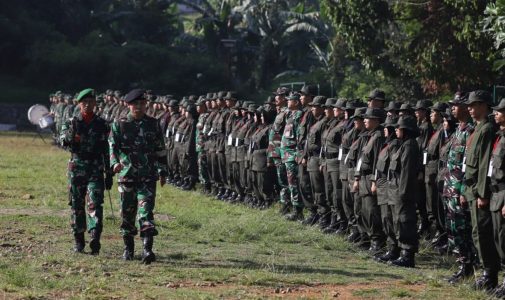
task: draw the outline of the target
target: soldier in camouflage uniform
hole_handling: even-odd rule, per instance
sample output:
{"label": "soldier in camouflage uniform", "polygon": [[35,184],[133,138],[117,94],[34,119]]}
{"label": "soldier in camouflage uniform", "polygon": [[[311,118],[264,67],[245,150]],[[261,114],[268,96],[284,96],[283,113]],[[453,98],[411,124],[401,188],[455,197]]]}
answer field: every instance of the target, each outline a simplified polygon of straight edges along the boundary
{"label": "soldier in camouflage uniform", "polygon": [[143,240],[144,251],[143,249],[142,259],[145,264],[149,264],[155,260],[155,255],[152,250],[153,244],[153,237],[158,234],[154,221],[154,216],[153,212],[155,204],[156,188],[156,182],[159,178],[161,186],[165,184],[166,168],[166,150],[164,146],[162,134],[156,120],[145,115],[146,107],[145,91],[136,89],[129,92],[125,98],[130,110],[128,116],[113,123],[109,137],[110,162],[114,172],[118,174],[118,188],[120,193],[121,207],[121,230],[125,246],[123,257],[126,260],[132,260],[134,255],[134,237],[138,231],[135,223],[138,222],[140,229],[140,235]]}
{"label": "soldier in camouflage uniform", "polygon": [[56,107],[55,116],[54,121],[55,119],[57,136],[60,136],[62,124],[65,122],[64,117],[64,112],[66,105],[63,94],[60,92],[61,93],[56,95],[56,96],[58,103]]}
{"label": "soldier in camouflage uniform", "polygon": [[199,180],[201,184],[204,193],[210,193],[210,189],[211,185],[210,180],[210,176],[208,168],[208,149],[205,148],[206,138],[207,138],[206,133],[204,130],[204,126],[209,115],[206,104],[206,97],[201,97],[197,103],[197,111],[199,115],[198,120],[196,127],[196,149],[198,166],[198,170]]}
{"label": "soldier in camouflage uniform", "polygon": [[298,167],[296,158],[300,155],[297,148],[297,138],[300,120],[301,120],[302,112],[299,108],[300,98],[300,94],[296,93],[293,93],[287,97],[288,106],[289,111],[286,118],[286,123],[282,134],[280,150],[281,152],[281,159],[286,169],[287,185],[287,190],[280,192],[290,196],[289,200],[294,210],[291,214],[287,215],[285,219],[292,221],[299,221],[303,220],[303,202],[300,200],[298,190]]}
{"label": "soldier in camouflage uniform", "polygon": [[181,160],[183,163],[181,164],[185,169],[183,173],[185,176],[184,183],[181,187],[182,190],[192,190],[195,184],[198,177],[198,171],[196,155],[196,128],[198,117],[197,108],[195,104],[188,104],[186,111],[186,115],[185,128],[182,133],[181,142],[182,143]]}
{"label": "soldier in camouflage uniform", "polygon": [[286,98],[291,90],[283,87],[278,89],[274,92],[277,114],[269,132],[269,146],[267,152],[268,162],[268,166],[275,166],[276,169],[278,185],[280,190],[279,201],[282,206],[280,212],[281,214],[286,215],[290,210],[291,205],[287,191],[287,182],[285,165],[281,159],[281,148],[280,150],[282,135],[286,123],[286,118],[288,114],[288,110],[286,106]]}
{"label": "soldier in camouflage uniform", "polygon": [[168,161],[167,170],[167,183],[172,183],[175,179],[175,175],[176,170],[173,168],[173,164],[171,162],[175,159],[173,155],[174,149],[175,123],[180,118],[179,107],[179,101],[174,99],[169,102],[168,107],[169,107],[170,117],[164,130],[165,146],[167,150],[167,163]]}
{"label": "soldier in camouflage uniform", "polygon": [[[72,228],[75,240],[74,252],[83,252],[85,245],[84,231],[90,233],[90,242],[91,254],[98,255],[100,250],[100,237],[103,225],[103,202],[104,188],[110,190],[112,183],[112,175],[109,169],[107,138],[109,130],[106,121],[92,113],[96,103],[94,89],[85,89],[79,93],[77,99],[82,111],[81,115],[69,119],[62,125],[60,138],[62,145],[71,152],[72,156],[68,164],[69,204],[72,208]],[[107,179],[104,183],[104,174],[108,170]]]}
{"label": "soldier in camouflage uniform", "polygon": [[65,104],[66,104],[65,108],[63,112],[62,119],[62,125],[66,123],[69,119],[73,117],[74,108],[77,106],[73,103],[72,95],[67,94],[64,96]]}
{"label": "soldier in camouflage uniform", "polygon": [[473,122],[469,115],[464,97],[457,93],[455,97],[450,103],[453,115],[459,123],[448,150],[447,165],[447,171],[444,178],[443,199],[446,215],[446,231],[448,235],[449,249],[454,249],[453,252],[457,255],[458,271],[451,276],[448,280],[452,284],[460,281],[473,275],[474,249],[471,234],[471,226],[470,213],[468,207],[460,204],[460,197],[463,192],[464,169],[463,168],[467,141],[474,128]]}

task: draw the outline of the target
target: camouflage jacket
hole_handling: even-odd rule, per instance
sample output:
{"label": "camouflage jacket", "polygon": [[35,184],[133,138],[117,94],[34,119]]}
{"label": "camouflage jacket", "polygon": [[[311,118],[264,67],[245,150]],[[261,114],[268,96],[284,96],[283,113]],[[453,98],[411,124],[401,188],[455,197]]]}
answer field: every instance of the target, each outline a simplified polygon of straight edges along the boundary
{"label": "camouflage jacket", "polygon": [[195,141],[196,147],[196,151],[197,153],[201,153],[205,151],[205,147],[206,135],[204,132],[204,126],[209,115],[209,113],[203,113],[199,115],[197,125],[196,123],[196,128],[195,137],[196,137]]}
{"label": "camouflage jacket", "polygon": [[463,160],[465,156],[467,139],[474,130],[474,126],[471,118],[467,124],[462,124],[461,122],[454,134],[448,151],[447,162],[447,172],[445,175],[444,182],[443,195],[447,197],[459,197],[463,191],[463,181],[464,177],[463,166],[464,161]]}
{"label": "camouflage jacket", "polygon": [[109,169],[109,163],[107,137],[109,133],[109,129],[105,120],[95,115],[91,120],[89,124],[84,121],[80,115],[66,121],[61,127],[60,138],[61,144],[73,154],[69,164],[69,177],[72,178],[79,175],[86,177],[91,181],[103,180],[103,175],[104,171]]}
{"label": "camouflage jacket", "polygon": [[119,163],[123,164],[123,168],[118,175],[118,182],[144,182],[157,180],[158,176],[166,176],[167,168],[166,151],[163,142],[163,137],[156,119],[146,116],[139,120],[135,120],[129,113],[126,118],[113,122],[109,138],[110,165],[113,166]]}
{"label": "camouflage jacket", "polygon": [[282,134],[284,130],[284,127],[286,123],[286,117],[289,111],[288,111],[287,107],[283,107],[276,116],[274,122],[270,128],[269,133],[269,145],[267,153],[269,159],[274,160],[272,159],[280,160],[281,156],[281,152],[280,148],[281,146]]}
{"label": "camouflage jacket", "polygon": [[292,162],[296,160],[301,154],[297,147],[299,125],[301,118],[302,114],[302,110],[296,110],[294,111],[289,111],[286,120],[284,130],[282,134],[280,150],[281,150],[281,158],[283,162]]}

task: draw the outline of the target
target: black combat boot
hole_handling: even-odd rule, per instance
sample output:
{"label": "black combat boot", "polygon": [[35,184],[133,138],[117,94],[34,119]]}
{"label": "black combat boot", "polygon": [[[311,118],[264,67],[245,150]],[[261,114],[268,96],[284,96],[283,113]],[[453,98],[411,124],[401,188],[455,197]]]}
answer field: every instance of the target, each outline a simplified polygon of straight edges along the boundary
{"label": "black combat boot", "polygon": [[290,221],[300,221],[304,220],[303,209],[303,207],[295,207],[295,209],[293,212],[286,216],[286,219]]}
{"label": "black combat boot", "polygon": [[291,204],[286,202],[287,203],[281,203],[281,207],[279,211],[280,214],[282,215],[286,215],[290,213],[291,209]]}
{"label": "black combat boot", "polygon": [[498,286],[493,292],[494,296],[500,299],[505,299],[505,278],[503,282],[500,286]]}
{"label": "black combat boot", "polygon": [[308,217],[303,220],[302,224],[305,225],[312,226],[318,223],[319,219],[320,219],[320,215],[318,214],[316,209],[311,209]]}
{"label": "black combat boot", "polygon": [[142,262],[147,265],[156,260],[155,255],[153,251],[152,250],[154,238],[152,236],[148,236],[143,238],[143,247]]}
{"label": "black combat boot", "polygon": [[368,250],[373,256],[376,256],[380,254],[378,253],[383,253],[385,245],[385,243],[381,240],[372,240],[370,246]]}
{"label": "black combat boot", "polygon": [[100,250],[101,246],[100,241],[101,232],[99,230],[95,229],[94,229],[90,231],[90,239],[91,239],[89,244],[91,251],[90,255],[99,255]]}
{"label": "black combat boot", "polygon": [[134,237],[130,235],[125,235],[127,236],[123,236],[124,245],[125,245],[124,249],[123,258],[125,260],[133,260],[134,258]]}
{"label": "black combat boot", "polygon": [[335,232],[335,234],[340,235],[346,235],[348,232],[348,221],[346,220],[339,220],[339,226]]}
{"label": "black combat boot", "polygon": [[447,280],[449,283],[454,284],[458,283],[463,280],[472,276],[473,276],[474,272],[473,266],[472,263],[460,263],[460,264],[457,271],[450,277]]}
{"label": "black combat boot", "polygon": [[352,243],[356,243],[360,241],[361,235],[357,229],[358,228],[352,227],[351,226],[350,234],[346,237],[347,241]]}
{"label": "black combat boot", "polygon": [[375,260],[379,262],[386,263],[390,261],[396,260],[399,257],[400,253],[400,249],[397,247],[391,247],[385,254],[381,255],[375,256]]}
{"label": "black combat boot", "polygon": [[417,235],[419,239],[423,236],[426,235],[425,238],[430,235],[430,231],[431,227],[428,221],[426,220],[422,220],[418,227],[417,234]]}
{"label": "black combat boot", "polygon": [[473,286],[474,290],[484,290],[489,291],[495,288],[496,288],[498,281],[498,277],[496,272],[492,272],[489,270],[484,270],[484,271],[480,277],[476,280]]}
{"label": "black combat boot", "polygon": [[330,226],[331,222],[331,214],[329,213],[325,213],[327,214],[320,215],[320,217],[318,223],[319,228],[324,231],[324,229],[325,229]]}
{"label": "black combat boot", "polygon": [[400,267],[413,268],[415,267],[415,254],[412,250],[401,250],[401,252],[400,257],[395,260],[390,261],[389,264]]}
{"label": "black combat boot", "polygon": [[186,180],[186,184],[184,184],[181,188],[186,191],[193,190],[193,189],[195,185],[195,180],[191,179],[193,178],[189,178]]}
{"label": "black combat boot", "polygon": [[338,216],[334,213],[332,213],[331,216],[331,221],[329,225],[321,231],[323,231],[323,233],[331,234],[336,232],[336,231],[340,226],[340,221],[338,220]]}
{"label": "black combat boot", "polygon": [[73,251],[77,253],[83,253],[85,245],[85,240],[84,233],[75,233],[74,236],[74,246]]}

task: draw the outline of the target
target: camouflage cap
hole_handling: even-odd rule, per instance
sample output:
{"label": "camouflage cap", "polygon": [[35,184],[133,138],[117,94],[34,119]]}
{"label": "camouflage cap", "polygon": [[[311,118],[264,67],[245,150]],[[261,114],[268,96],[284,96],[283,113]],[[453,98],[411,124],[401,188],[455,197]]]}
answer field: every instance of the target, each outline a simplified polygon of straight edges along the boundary
{"label": "camouflage cap", "polygon": [[280,87],[274,92],[273,93],[274,95],[285,96],[289,95],[291,91],[289,88],[285,87]]}
{"label": "camouflage cap", "polygon": [[468,95],[462,92],[456,92],[453,99],[448,102],[451,105],[466,105],[466,103],[465,103],[468,97]]}
{"label": "camouflage cap", "polygon": [[226,95],[227,93],[224,91],[219,91],[217,94],[216,100],[217,99],[223,99]]}
{"label": "camouflage cap", "polygon": [[206,100],[212,100],[214,97],[214,93],[207,93],[206,96]]}
{"label": "camouflage cap", "polygon": [[400,111],[413,112],[414,110],[411,105],[410,103],[402,103],[399,110],[397,111]]}
{"label": "camouflage cap", "polygon": [[86,98],[95,98],[95,93],[94,89],[90,88],[87,88],[79,92],[78,96],[76,98],[78,102]]}
{"label": "camouflage cap", "polygon": [[171,99],[168,104],[169,107],[175,107],[179,106],[179,101],[175,99]]}
{"label": "camouflage cap", "polygon": [[112,96],[114,92],[112,91],[114,90],[108,89],[107,89],[105,93],[107,97],[108,96]]}
{"label": "camouflage cap", "polygon": [[120,99],[122,95],[121,91],[117,90],[115,90],[113,94],[114,94],[114,96],[118,98],[119,99]]}
{"label": "camouflage cap", "polygon": [[288,96],[285,98],[289,101],[293,100],[298,101],[300,101],[300,96],[302,96],[298,93],[294,92],[295,93],[292,93]]}
{"label": "camouflage cap", "polygon": [[257,110],[258,106],[256,104],[252,103],[248,105],[248,112],[255,113]]}

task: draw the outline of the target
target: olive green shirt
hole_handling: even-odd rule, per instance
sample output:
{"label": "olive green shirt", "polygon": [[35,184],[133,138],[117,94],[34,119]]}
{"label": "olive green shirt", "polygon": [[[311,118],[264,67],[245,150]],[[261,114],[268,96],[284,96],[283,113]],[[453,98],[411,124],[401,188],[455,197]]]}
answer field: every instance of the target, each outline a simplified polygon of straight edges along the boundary
{"label": "olive green shirt", "polygon": [[490,187],[490,177],[487,176],[492,148],[495,135],[495,130],[489,120],[485,119],[476,126],[474,131],[467,140],[466,159],[465,182],[465,195],[468,201],[473,201],[479,198],[490,199],[491,194]]}

